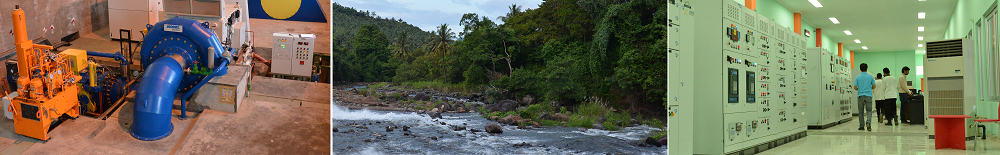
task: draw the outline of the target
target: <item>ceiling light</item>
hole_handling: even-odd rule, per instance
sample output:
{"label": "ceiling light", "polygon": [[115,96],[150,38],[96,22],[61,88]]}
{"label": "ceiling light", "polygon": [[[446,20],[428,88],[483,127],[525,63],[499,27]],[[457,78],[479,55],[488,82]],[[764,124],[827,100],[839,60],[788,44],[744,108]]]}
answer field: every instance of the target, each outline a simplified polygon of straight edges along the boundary
{"label": "ceiling light", "polygon": [[853,40],[857,43],[861,43],[861,41],[857,39]]}
{"label": "ceiling light", "polygon": [[924,31],[924,27],[923,26],[919,26],[921,27],[918,27],[918,31],[923,32]]}
{"label": "ceiling light", "polygon": [[919,12],[918,15],[918,19],[925,19],[925,12]]}
{"label": "ceiling light", "polygon": [[816,7],[818,8],[820,7],[824,7],[817,1],[819,0],[809,0],[810,3]]}
{"label": "ceiling light", "polygon": [[833,17],[828,18],[835,24],[839,24],[840,23],[838,19]]}
{"label": "ceiling light", "polygon": [[918,47],[923,47],[923,44],[918,44]]}
{"label": "ceiling light", "polygon": [[918,36],[918,40],[923,40],[923,37],[922,36]]}
{"label": "ceiling light", "polygon": [[862,46],[863,49],[867,50],[868,49],[867,46]]}
{"label": "ceiling light", "polygon": [[925,0],[917,0],[920,1],[927,1]]}
{"label": "ceiling light", "polygon": [[845,30],[844,33],[847,35],[853,35],[849,30]]}

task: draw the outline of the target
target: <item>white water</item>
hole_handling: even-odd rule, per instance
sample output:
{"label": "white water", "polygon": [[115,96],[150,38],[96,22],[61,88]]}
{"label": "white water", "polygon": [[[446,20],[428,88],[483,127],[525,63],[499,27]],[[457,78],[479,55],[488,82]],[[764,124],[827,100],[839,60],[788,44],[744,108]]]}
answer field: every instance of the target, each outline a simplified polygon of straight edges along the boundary
{"label": "white water", "polygon": [[373,112],[366,109],[353,111],[345,108],[340,107],[333,103],[331,114],[332,119],[337,120],[390,120],[411,119],[417,117],[423,117],[420,115],[412,112],[408,113],[395,113],[395,112],[383,114]]}

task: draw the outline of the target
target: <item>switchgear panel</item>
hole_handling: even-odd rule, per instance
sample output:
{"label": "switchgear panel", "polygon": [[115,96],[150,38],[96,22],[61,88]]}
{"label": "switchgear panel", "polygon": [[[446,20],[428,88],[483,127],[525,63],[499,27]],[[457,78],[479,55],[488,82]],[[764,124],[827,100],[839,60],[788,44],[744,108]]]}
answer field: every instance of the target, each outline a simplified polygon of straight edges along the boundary
{"label": "switchgear panel", "polygon": [[[670,52],[668,56],[668,111],[673,113],[685,105],[690,105],[698,123],[694,123],[693,119],[683,119],[678,115],[670,115],[671,142],[675,141],[674,136],[690,136],[694,140],[677,141],[669,144],[693,144],[696,151],[676,154],[725,154],[755,150],[761,146],[772,147],[776,141],[805,135],[806,126],[805,105],[803,99],[808,90],[803,88],[807,77],[805,73],[805,38],[790,28],[777,23],[731,0],[687,0],[669,1],[668,12],[669,29],[668,38]],[[675,130],[683,130],[682,126],[693,126],[691,132],[675,132]],[[699,9],[697,21],[691,20],[695,9]],[[672,145],[670,154],[688,147],[677,149]]]}
{"label": "switchgear panel", "polygon": [[668,6],[668,44],[667,42],[668,54],[667,58],[668,64],[667,68],[668,74],[668,88],[667,109],[668,116],[667,123],[668,131],[673,134],[669,135],[669,141],[680,142],[687,142],[685,143],[668,143],[669,154],[694,154],[692,141],[694,140],[693,134],[694,130],[694,80],[694,68],[685,65],[694,63],[694,24],[695,12],[690,1],[686,0],[670,0]]}
{"label": "switchgear panel", "polygon": [[812,105],[808,107],[809,118],[809,126],[813,128],[825,128],[836,124],[845,122],[850,120],[853,116],[852,109],[856,102],[856,92],[853,88],[853,77],[851,77],[849,60],[842,57],[837,54],[827,51],[822,48],[810,48],[808,53],[809,57],[807,68],[809,74],[819,76],[809,80],[808,88],[816,91],[808,93],[813,97],[806,100],[806,104]]}

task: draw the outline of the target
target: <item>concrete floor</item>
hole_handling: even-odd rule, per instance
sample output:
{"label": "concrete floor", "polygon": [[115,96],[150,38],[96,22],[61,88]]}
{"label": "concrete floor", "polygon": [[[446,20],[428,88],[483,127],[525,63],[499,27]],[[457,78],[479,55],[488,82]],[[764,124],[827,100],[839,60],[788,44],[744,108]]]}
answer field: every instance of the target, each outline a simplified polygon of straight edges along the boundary
{"label": "concrete floor", "polygon": [[[12,120],[3,119],[0,123],[0,154],[324,154],[329,153],[330,147],[329,115],[330,111],[329,101],[325,102],[283,103],[255,100],[254,98],[268,98],[270,97],[253,95],[263,92],[252,92],[239,109],[240,113],[229,113],[211,110],[206,110],[201,113],[189,112],[189,119],[183,120],[178,119],[179,110],[173,110],[175,116],[171,121],[174,126],[173,132],[166,138],[155,141],[143,141],[132,138],[127,132],[132,122],[132,103],[128,102],[106,120],[101,120],[89,117],[81,117],[75,120],[68,120],[50,132],[51,139],[46,142],[15,134]],[[321,88],[327,84],[285,80],[272,80],[257,76],[253,83],[262,87],[268,87],[274,89],[258,89],[265,90],[287,92],[297,92],[290,89],[298,89],[305,94],[316,93],[308,96],[313,96],[324,91],[310,90],[303,90],[299,88]],[[300,87],[286,87],[268,86],[269,84],[294,85]],[[257,82],[259,78],[271,82]],[[328,84],[325,92],[329,92]]]}
{"label": "concrete floor", "polygon": [[[967,150],[945,149],[935,149],[934,139],[928,139],[927,130],[923,125],[910,125],[902,124],[899,126],[890,126],[882,124],[872,123],[872,132],[857,130],[859,123],[857,117],[851,121],[830,128],[819,130],[808,130],[808,136],[760,153],[764,155],[807,154],[824,155],[828,154],[833,155],[853,154],[864,155],[901,154],[944,155],[975,155],[1000,154],[1000,141],[994,137],[988,138],[985,143],[981,142],[979,150],[973,150],[974,141],[966,141]],[[984,145],[987,150],[982,150]],[[874,116],[872,120],[876,120]]]}

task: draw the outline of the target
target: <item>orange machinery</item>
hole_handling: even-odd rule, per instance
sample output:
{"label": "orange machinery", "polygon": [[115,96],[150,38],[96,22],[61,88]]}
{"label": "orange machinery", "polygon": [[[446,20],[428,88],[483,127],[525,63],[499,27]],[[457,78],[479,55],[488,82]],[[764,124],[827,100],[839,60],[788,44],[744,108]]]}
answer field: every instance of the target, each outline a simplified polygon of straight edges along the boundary
{"label": "orange machinery", "polygon": [[51,46],[35,44],[27,39],[24,12],[16,5],[12,16],[18,64],[19,77],[17,80],[18,94],[22,94],[13,99],[11,106],[6,108],[14,114],[15,133],[42,140],[48,140],[52,123],[65,114],[73,118],[78,117],[80,113],[79,102],[76,96],[79,90],[76,81],[81,78],[70,69],[70,61],[62,55],[56,54]]}

